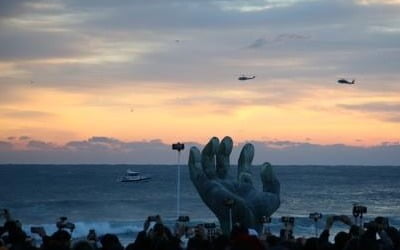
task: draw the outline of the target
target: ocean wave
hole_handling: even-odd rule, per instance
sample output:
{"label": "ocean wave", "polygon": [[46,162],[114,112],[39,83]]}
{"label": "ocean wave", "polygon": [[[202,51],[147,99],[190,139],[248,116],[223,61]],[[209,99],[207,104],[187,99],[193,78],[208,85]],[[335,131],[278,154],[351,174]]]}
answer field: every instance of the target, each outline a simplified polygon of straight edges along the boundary
{"label": "ocean wave", "polygon": [[[143,227],[143,221],[132,221],[128,222],[75,222],[75,228],[72,234],[72,238],[79,238],[86,237],[90,229],[95,229],[98,236],[100,236],[109,233],[114,234],[126,238],[130,238],[133,240],[137,233],[141,231]],[[327,215],[323,215],[323,218],[316,223],[307,217],[295,217],[295,224],[294,231],[297,236],[313,236],[315,233],[315,224],[320,232],[324,228]],[[22,227],[26,232],[30,232],[30,227],[35,226],[43,226],[47,234],[50,235],[57,230],[56,224],[29,224]],[[283,227],[280,217],[273,217],[271,222],[268,226],[273,234],[279,234],[279,232]],[[333,224],[332,232],[346,231],[350,228],[339,221]],[[396,227],[400,227],[400,219],[399,215],[394,217],[389,217],[390,224]],[[189,224],[189,226],[194,226],[198,224],[212,221],[209,219],[194,219]],[[172,229],[176,221],[171,219],[166,219],[163,223]],[[374,219],[374,217],[367,217],[364,218],[364,222],[366,222]]]}

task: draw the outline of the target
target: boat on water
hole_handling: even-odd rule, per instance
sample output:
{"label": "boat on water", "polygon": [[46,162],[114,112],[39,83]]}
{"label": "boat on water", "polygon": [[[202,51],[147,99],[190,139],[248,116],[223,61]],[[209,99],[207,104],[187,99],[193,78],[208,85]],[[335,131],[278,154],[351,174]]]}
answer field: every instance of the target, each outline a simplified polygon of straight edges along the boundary
{"label": "boat on water", "polygon": [[151,179],[151,177],[143,175],[139,172],[128,169],[125,174],[124,176],[120,177],[119,181],[122,182],[138,182],[147,180]]}

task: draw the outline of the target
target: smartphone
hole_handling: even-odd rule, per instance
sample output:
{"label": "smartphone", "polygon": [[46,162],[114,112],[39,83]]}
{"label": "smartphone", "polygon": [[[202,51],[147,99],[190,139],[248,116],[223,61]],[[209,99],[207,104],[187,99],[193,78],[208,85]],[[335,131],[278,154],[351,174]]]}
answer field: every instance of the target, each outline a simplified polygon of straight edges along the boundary
{"label": "smartphone", "polygon": [[37,226],[34,226],[30,228],[30,232],[36,234],[42,234],[40,233],[44,232],[44,228],[39,226],[35,227]]}
{"label": "smartphone", "polygon": [[179,222],[189,222],[190,219],[189,216],[179,216],[178,221]]}
{"label": "smartphone", "polygon": [[149,222],[153,221],[157,221],[157,216],[148,216],[148,221],[151,221]]}

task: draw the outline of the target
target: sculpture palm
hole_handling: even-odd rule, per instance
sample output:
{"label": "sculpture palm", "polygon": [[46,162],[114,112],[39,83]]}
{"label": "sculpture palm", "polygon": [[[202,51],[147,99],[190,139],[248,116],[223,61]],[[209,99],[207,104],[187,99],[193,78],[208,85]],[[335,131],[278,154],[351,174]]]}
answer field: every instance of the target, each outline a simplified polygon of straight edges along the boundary
{"label": "sculpture palm", "polygon": [[204,203],[209,207],[219,220],[222,229],[224,233],[229,233],[230,228],[229,207],[224,204],[224,201],[230,200],[235,202],[232,208],[232,217],[233,223],[238,222],[247,227],[255,229],[260,232],[262,228],[261,218],[265,216],[269,217],[277,210],[280,204],[280,186],[279,182],[275,176],[269,163],[262,164],[261,173],[261,178],[263,186],[262,191],[257,190],[254,186],[252,181],[250,168],[254,155],[254,148],[252,144],[247,144],[243,147],[239,157],[237,175],[236,177],[231,177],[227,174],[230,168],[230,162],[229,157],[232,151],[233,143],[231,137],[225,137],[220,144],[218,138],[213,137],[204,148],[201,153],[197,147],[192,147],[190,151],[189,160],[189,167],[190,177],[200,196]]}

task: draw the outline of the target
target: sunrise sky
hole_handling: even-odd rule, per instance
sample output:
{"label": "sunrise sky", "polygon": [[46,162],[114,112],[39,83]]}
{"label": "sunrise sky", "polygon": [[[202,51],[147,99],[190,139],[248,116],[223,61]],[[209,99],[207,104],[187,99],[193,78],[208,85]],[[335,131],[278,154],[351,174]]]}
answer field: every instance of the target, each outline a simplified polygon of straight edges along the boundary
{"label": "sunrise sky", "polygon": [[[172,163],[176,158],[168,152],[170,143],[181,141],[201,147],[213,136],[231,136],[237,145],[251,141],[262,148],[259,160],[271,158],[277,163],[328,164],[400,164],[400,0],[334,0],[330,1],[296,0],[149,0],[116,1],[96,0],[70,0],[60,1],[18,0],[0,2],[0,163],[94,163]],[[356,85],[341,85],[336,82],[339,78],[356,79]],[[256,79],[243,82],[236,79],[242,74],[256,75]],[[385,152],[378,157],[364,158],[372,151]],[[343,150],[350,153],[345,158],[337,157]],[[299,155],[303,147],[313,148]],[[323,153],[315,155],[315,149],[323,149]]]}

